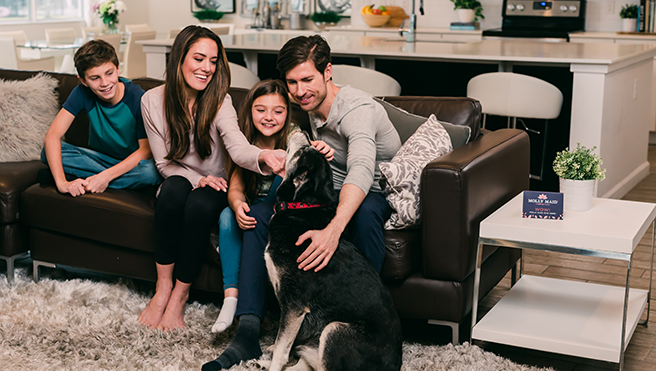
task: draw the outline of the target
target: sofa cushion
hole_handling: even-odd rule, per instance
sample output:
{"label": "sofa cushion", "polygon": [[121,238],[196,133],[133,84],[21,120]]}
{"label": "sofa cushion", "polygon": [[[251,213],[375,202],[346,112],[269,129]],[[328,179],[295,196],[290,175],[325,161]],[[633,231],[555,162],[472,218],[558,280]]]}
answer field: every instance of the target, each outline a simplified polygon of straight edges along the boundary
{"label": "sofa cushion", "polygon": [[423,170],[427,163],[453,150],[450,138],[443,125],[432,114],[403,145],[390,162],[381,162],[379,166],[382,174],[385,178],[384,194],[393,211],[390,218],[385,222],[385,229],[402,229],[412,227],[418,224],[420,219],[420,178]]}
{"label": "sofa cushion", "polygon": [[[408,112],[385,101],[375,98],[385,109],[390,119],[394,125],[401,139],[402,143],[405,143],[419,127],[427,121],[427,117],[416,115]],[[446,129],[451,139],[452,145],[454,149],[468,143],[472,129],[469,126],[457,125],[441,121],[442,126]]]}
{"label": "sofa cushion", "polygon": [[74,198],[67,194],[60,194],[54,186],[33,185],[21,194],[21,221],[30,226],[105,243],[149,252],[153,252],[153,221],[155,206],[155,196],[151,193],[146,193],[142,191],[109,189],[102,193],[94,194],[86,194]]}
{"label": "sofa cushion", "polygon": [[38,170],[47,167],[38,160],[33,161],[0,163],[0,224],[17,222],[19,218],[19,200],[21,192],[36,183]]}
{"label": "sofa cushion", "polygon": [[23,81],[11,80],[0,80],[0,162],[38,160],[42,149],[45,135],[60,108],[55,93],[55,89],[58,84],[57,80],[42,73]]}

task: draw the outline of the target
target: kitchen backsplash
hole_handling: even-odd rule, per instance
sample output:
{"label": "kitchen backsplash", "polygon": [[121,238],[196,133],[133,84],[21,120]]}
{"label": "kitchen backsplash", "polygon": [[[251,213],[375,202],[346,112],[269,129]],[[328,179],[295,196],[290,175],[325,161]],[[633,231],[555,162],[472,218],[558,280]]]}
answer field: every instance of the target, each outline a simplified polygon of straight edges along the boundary
{"label": "kitchen backsplash", "polygon": [[[638,4],[639,0],[588,0],[586,14],[586,31],[621,31],[621,20],[618,13],[624,4]],[[418,27],[424,27],[443,28],[448,27],[451,22],[458,21],[457,15],[453,8],[453,3],[448,0],[424,0],[425,16],[419,15],[419,0],[415,0]],[[360,16],[360,9],[366,5],[393,5],[403,7],[406,13],[410,14],[412,0],[372,0],[352,0],[352,14],[351,25],[366,25]],[[501,19],[503,0],[481,0],[485,19],[480,20],[482,29],[501,27],[502,17]]]}

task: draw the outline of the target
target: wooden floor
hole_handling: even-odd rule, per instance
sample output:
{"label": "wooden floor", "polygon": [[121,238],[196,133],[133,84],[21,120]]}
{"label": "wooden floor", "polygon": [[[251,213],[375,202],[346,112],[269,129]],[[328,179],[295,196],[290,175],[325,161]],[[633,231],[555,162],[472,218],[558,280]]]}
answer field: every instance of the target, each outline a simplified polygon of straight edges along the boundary
{"label": "wooden floor", "polygon": [[[614,285],[625,287],[626,279],[626,262],[607,259],[546,252],[525,250],[525,273],[540,276]],[[557,370],[567,371],[602,370],[619,370],[618,364],[559,355],[476,341],[476,345],[519,363],[552,367]],[[652,296],[648,327],[638,325],[625,354],[625,371],[635,371],[656,370],[656,298]],[[631,287],[648,289],[651,240],[652,232],[650,228],[640,242],[634,255],[630,283]],[[656,203],[656,146],[649,146],[650,175],[630,191],[623,199]],[[498,301],[510,287],[510,276],[508,275],[482,302],[483,313]],[[655,274],[652,281],[656,281]],[[656,290],[656,283],[652,289]]]}

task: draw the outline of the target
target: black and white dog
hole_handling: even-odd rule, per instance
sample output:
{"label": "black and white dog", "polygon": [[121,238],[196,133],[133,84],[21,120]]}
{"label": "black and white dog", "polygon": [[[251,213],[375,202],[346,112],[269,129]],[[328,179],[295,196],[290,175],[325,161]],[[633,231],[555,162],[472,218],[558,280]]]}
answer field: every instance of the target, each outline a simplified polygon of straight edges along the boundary
{"label": "black and white dog", "polygon": [[337,198],[333,186],[331,169],[325,157],[312,146],[306,133],[297,133],[292,136],[288,145],[285,177],[277,192],[276,212],[270,222],[270,237],[265,256],[268,273],[280,305],[281,318],[270,367],[272,371],[282,370],[289,361],[290,352],[295,346],[300,356],[298,363],[287,370],[326,370],[399,371],[402,363],[402,336],[400,322],[389,293],[376,272],[362,253],[352,243],[342,240],[327,266],[318,272],[300,270],[296,261],[309,244],[295,245],[300,235],[307,231],[324,229],[336,214]]}

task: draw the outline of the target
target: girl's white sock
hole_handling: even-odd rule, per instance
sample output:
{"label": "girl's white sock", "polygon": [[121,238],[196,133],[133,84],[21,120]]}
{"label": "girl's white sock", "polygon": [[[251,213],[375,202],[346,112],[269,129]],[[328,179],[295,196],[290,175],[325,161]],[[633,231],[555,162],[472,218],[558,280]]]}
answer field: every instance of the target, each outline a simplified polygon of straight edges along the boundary
{"label": "girl's white sock", "polygon": [[211,332],[214,333],[218,333],[222,332],[228,328],[232,324],[237,307],[238,299],[234,297],[225,297],[220,313],[215,323],[212,327]]}

